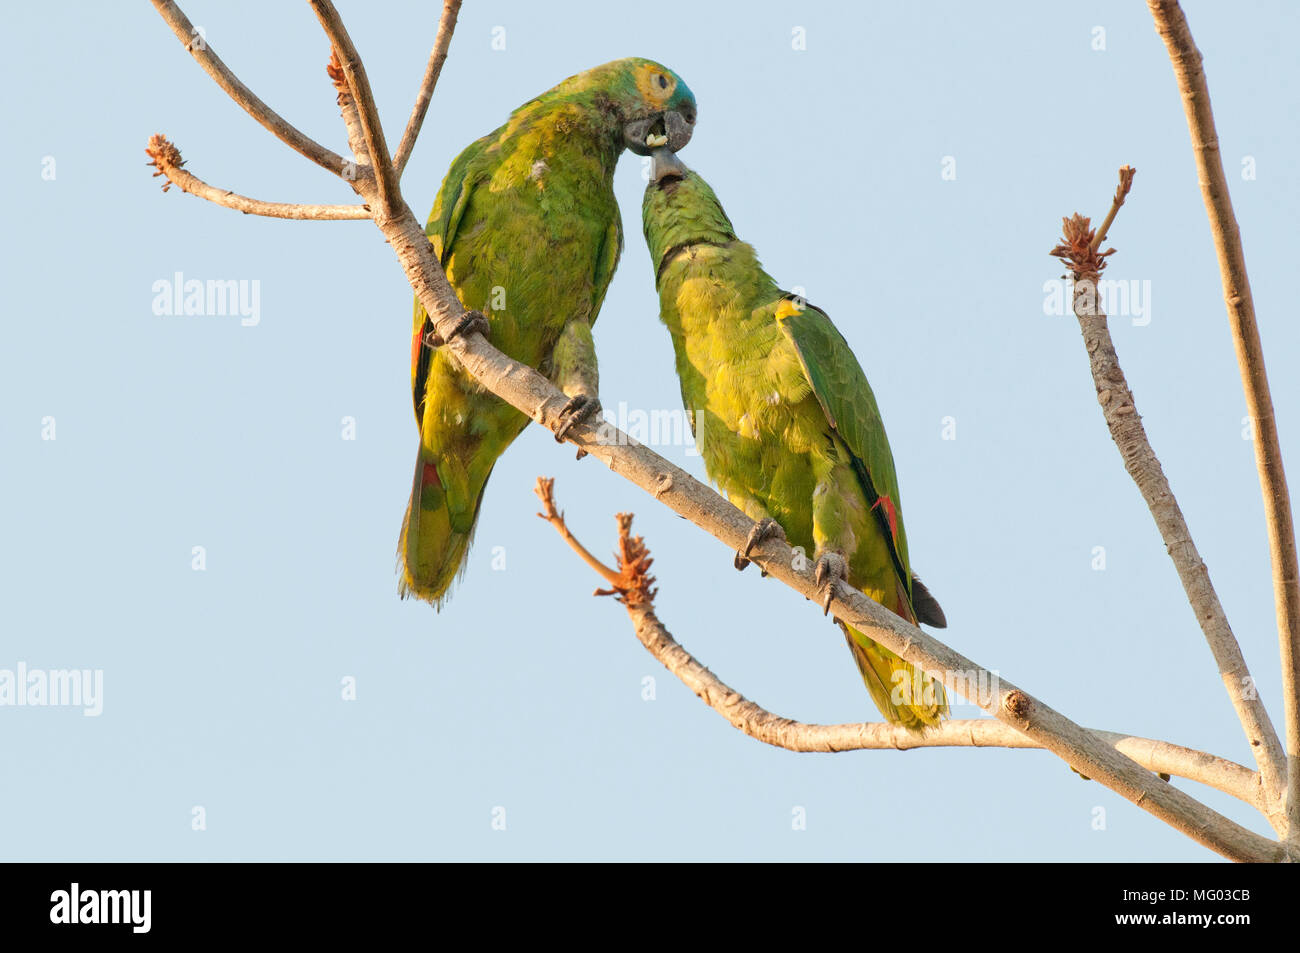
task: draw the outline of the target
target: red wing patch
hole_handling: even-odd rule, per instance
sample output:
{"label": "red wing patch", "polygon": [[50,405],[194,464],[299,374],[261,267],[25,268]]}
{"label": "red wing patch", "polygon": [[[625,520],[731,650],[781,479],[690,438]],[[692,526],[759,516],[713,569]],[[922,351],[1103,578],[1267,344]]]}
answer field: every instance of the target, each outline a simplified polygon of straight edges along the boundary
{"label": "red wing patch", "polygon": [[893,612],[900,617],[913,624],[917,623],[916,616],[905,592],[900,585],[897,595]]}
{"label": "red wing patch", "polygon": [[897,510],[891,498],[887,495],[881,495],[872,507],[873,510],[878,507],[883,507],[888,523],[893,543],[897,541]]}
{"label": "red wing patch", "polygon": [[436,469],[436,464],[431,462],[425,462],[421,473],[420,482],[421,488],[432,485],[441,487],[442,485]]}
{"label": "red wing patch", "polygon": [[417,423],[422,422],[426,385],[432,359],[434,343],[433,325],[430,319],[426,316],[420,328],[413,334],[411,348],[412,372],[412,393],[414,409]]}

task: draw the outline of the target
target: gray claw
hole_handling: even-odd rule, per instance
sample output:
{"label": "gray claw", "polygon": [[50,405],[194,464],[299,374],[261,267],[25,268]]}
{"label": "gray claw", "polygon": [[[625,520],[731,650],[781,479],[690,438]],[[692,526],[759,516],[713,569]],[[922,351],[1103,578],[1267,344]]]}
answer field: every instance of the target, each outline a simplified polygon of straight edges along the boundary
{"label": "gray claw", "polygon": [[830,606],[836,593],[836,588],[839,582],[843,581],[847,575],[847,563],[843,556],[833,552],[826,552],[816,562],[814,572],[814,580],[818,587],[825,589],[823,605],[824,615],[828,615]]}
{"label": "gray claw", "polygon": [[564,442],[565,436],[574,423],[585,421],[600,410],[600,403],[597,398],[587,395],[579,394],[569,399],[561,410],[557,418],[558,425],[555,431],[555,438],[557,442]]}
{"label": "gray claw", "polygon": [[[734,563],[736,570],[743,571],[750,563],[749,556],[754,548],[766,540],[779,538],[784,541],[787,537],[782,526],[776,521],[769,517],[763,517],[750,530],[744,548],[736,553]],[[763,575],[767,575],[764,570]]]}
{"label": "gray claw", "polygon": [[448,337],[444,338],[435,331],[430,331],[424,342],[431,347],[439,347],[451,340],[464,335],[472,331],[477,331],[485,337],[489,337],[490,323],[488,319],[481,311],[475,310],[466,311]]}

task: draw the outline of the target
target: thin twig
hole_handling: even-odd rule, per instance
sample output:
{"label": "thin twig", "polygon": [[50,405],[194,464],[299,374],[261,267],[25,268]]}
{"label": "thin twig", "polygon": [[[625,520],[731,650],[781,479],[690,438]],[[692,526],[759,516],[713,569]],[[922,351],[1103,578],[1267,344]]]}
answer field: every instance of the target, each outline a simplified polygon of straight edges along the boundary
{"label": "thin twig", "polygon": [[181,190],[222,206],[245,213],[275,218],[305,220],[358,220],[371,218],[370,211],[365,205],[336,205],[266,202],[215,187],[201,180],[183,168],[184,161],[178,148],[161,134],[154,134],[145,149],[157,171],[153,175],[165,177],[164,192],[173,184]]}
{"label": "thin twig", "polygon": [[445,0],[435,40],[412,112],[393,159],[396,177],[400,180],[418,137],[444,63],[447,57],[451,38],[453,34],[462,0]]}
{"label": "thin twig", "polygon": [[583,561],[612,585],[617,584],[620,580],[619,573],[607,566],[582,545],[568,528],[562,512],[557,511],[553,498],[553,478],[538,477],[534,492],[542,502],[544,512],[536,514],[551,524]]}
{"label": "thin twig", "polygon": [[1097,250],[1105,239],[1112,224],[1119,210],[1123,205],[1132,187],[1133,178],[1136,170],[1126,165],[1119,168],[1119,181],[1111,207],[1089,246],[1093,251]]}
{"label": "thin twig", "polygon": [[[1144,498],[1176,569],[1194,615],[1203,632],[1259,768],[1266,794],[1265,812],[1276,829],[1282,820],[1280,793],[1284,760],[1281,746],[1207,571],[1176,499],[1146,433],[1117,356],[1096,286],[1108,253],[1097,254],[1097,242],[1086,217],[1077,215],[1063,221],[1063,242],[1051,251],[1071,268],[1075,279],[1073,309],[1080,325],[1094,383],[1105,420],[1127,470]],[[1131,181],[1133,171],[1126,166],[1120,173],[1122,192]]]}
{"label": "thin twig", "polygon": [[612,595],[627,606],[652,605],[657,590],[652,587],[656,579],[647,572],[653,562],[642,537],[631,535],[633,514],[620,512],[616,517],[619,528],[618,547],[616,554],[617,569],[612,569],[592,555],[569,530],[562,513],[557,510],[553,496],[554,479],[538,477],[533,491],[543,502],[544,512],[537,515],[551,524],[576,553],[611,585],[610,590],[598,589],[593,594],[599,596]]}
{"label": "thin twig", "polygon": [[336,9],[330,0],[308,0],[333,46],[334,54],[347,80],[348,89],[358,109],[368,157],[373,170],[378,200],[378,212],[386,218],[397,214],[401,199],[396,175],[378,115],[375,99],[362,61]]}
{"label": "thin twig", "polygon": [[[992,719],[947,721],[920,734],[895,723],[871,722],[825,725],[804,723],[776,715],[731,688],[678,643],[656,615],[652,598],[626,604],[637,638],[653,656],[709,706],[741,732],[761,742],[793,752],[829,752],[936,747],[994,747],[1041,750],[1042,746],[1009,726]],[[1260,791],[1258,774],[1234,762],[1172,743],[1096,730],[1095,734],[1150,771],[1196,780],[1258,808]],[[618,572],[597,561],[574,536],[556,510],[553,498],[553,479],[539,478],[535,491],[543,500],[546,518],[571,548],[606,580],[624,582],[636,573],[622,557]],[[620,552],[628,535],[628,527],[620,518]]]}
{"label": "thin twig", "polygon": [[1209,220],[1219,263],[1222,286],[1247,407],[1254,429],[1254,451],[1265,511],[1280,648],[1288,761],[1286,788],[1287,838],[1300,847],[1300,567],[1291,505],[1264,358],[1238,225],[1234,216],[1201,58],[1180,6],[1171,0],[1148,0],[1157,30],[1168,50],[1187,119],[1202,196]]}
{"label": "thin twig", "polygon": [[240,106],[269,131],[296,151],[336,175],[343,175],[346,165],[344,159],[307,136],[269,107],[237,78],[214,52],[205,37],[201,36],[172,0],[151,0],[156,9],[188,51],[211,78]]}
{"label": "thin twig", "polygon": [[338,57],[337,50],[332,49],[330,59],[327,64],[326,71],[337,92],[336,101],[344,124],[349,145],[357,167],[354,174],[364,175],[368,181],[373,181],[373,168],[370,161],[359,111],[350,90],[349,84]]}

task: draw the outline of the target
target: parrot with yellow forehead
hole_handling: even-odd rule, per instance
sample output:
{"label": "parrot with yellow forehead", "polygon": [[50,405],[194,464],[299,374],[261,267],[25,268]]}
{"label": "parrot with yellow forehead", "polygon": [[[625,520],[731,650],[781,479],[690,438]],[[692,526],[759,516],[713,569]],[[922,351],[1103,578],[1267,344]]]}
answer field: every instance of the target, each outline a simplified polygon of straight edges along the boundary
{"label": "parrot with yellow forehead", "polygon": [[[508,357],[541,371],[570,398],[555,429],[558,441],[575,422],[598,411],[598,378],[592,330],[621,253],[623,237],[612,181],[617,160],[625,148],[641,155],[669,155],[688,143],[696,118],[695,96],[675,72],[651,60],[627,57],[579,73],[516,109],[505,124],[466,147],[452,163],[437,196],[425,231],[457,295],[469,313],[453,333],[481,330]],[[496,461],[527,424],[528,417],[478,385],[441,341],[417,298],[411,346],[411,384],[419,444],[412,489],[399,540],[400,593],[441,605],[465,562],[487,481]]]}
{"label": "parrot with yellow forehead", "polygon": [[[671,333],[682,395],[708,475],[756,524],[735,564],[743,570],[754,547],[767,538],[780,537],[816,555],[815,578],[825,588],[827,608],[835,586],[842,578],[908,622],[946,626],[942,608],[911,571],[895,466],[879,410],[862,367],[826,313],[784,290],[763,270],[752,247],[738,239],[716,195],[704,179],[670,155],[658,156],[643,202],[643,226],[655,272],[662,319]],[[918,732],[938,724],[949,712],[944,686],[838,619],[869,695],[886,719]]]}

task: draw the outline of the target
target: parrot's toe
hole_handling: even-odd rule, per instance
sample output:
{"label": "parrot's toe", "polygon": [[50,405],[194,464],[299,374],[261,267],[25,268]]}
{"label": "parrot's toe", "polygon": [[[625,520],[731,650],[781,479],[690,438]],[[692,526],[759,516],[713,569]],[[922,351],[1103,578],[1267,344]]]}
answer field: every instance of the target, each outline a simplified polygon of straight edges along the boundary
{"label": "parrot's toe", "polygon": [[782,526],[776,521],[769,517],[763,517],[750,530],[744,548],[736,553],[734,564],[737,570],[743,571],[750,563],[749,557],[754,548],[769,539],[778,539],[785,541],[787,537]]}
{"label": "parrot's toe", "polygon": [[818,587],[824,590],[824,600],[823,605],[824,615],[828,615],[830,605],[835,595],[838,584],[847,577],[847,563],[843,556],[833,552],[828,552],[821,555],[814,566],[814,579]]}
{"label": "parrot's toe", "polygon": [[477,330],[485,338],[489,338],[490,324],[488,318],[479,310],[470,310],[465,312],[448,337],[444,338],[435,331],[431,331],[426,343],[433,347],[441,346],[448,341]]}
{"label": "parrot's toe", "polygon": [[480,310],[471,310],[466,312],[451,334],[453,338],[475,331],[479,333],[485,338],[489,337],[490,329],[490,323],[487,317]]}
{"label": "parrot's toe", "polygon": [[572,397],[567,401],[557,417],[557,426],[555,432],[555,438],[557,442],[563,442],[568,431],[574,423],[585,421],[600,410],[601,406],[599,400],[593,396],[580,394]]}

